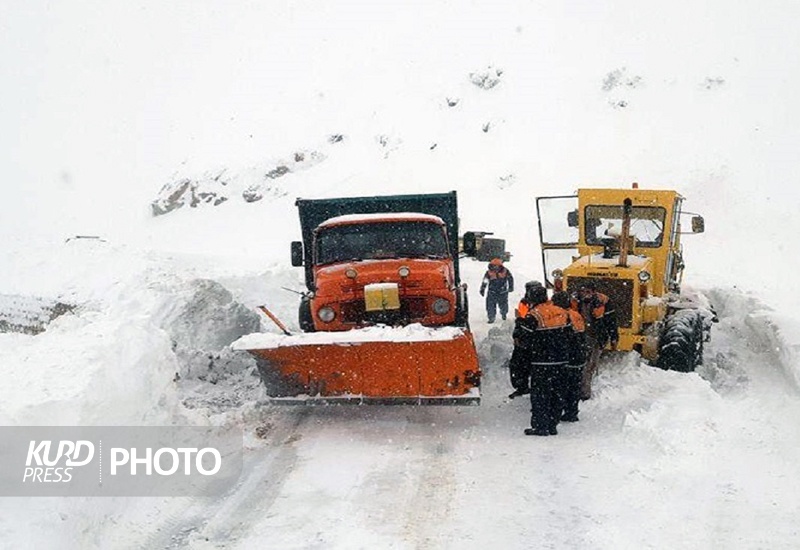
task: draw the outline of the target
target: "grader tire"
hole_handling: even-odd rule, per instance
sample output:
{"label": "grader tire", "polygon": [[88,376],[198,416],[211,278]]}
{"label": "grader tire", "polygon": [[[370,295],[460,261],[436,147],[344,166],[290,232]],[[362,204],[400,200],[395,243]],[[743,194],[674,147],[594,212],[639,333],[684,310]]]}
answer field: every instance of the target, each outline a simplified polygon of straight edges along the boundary
{"label": "grader tire", "polygon": [[681,372],[691,372],[702,363],[703,343],[703,329],[702,318],[698,312],[690,310],[681,310],[670,316],[665,320],[659,343],[658,366],[665,370],[673,370]]}

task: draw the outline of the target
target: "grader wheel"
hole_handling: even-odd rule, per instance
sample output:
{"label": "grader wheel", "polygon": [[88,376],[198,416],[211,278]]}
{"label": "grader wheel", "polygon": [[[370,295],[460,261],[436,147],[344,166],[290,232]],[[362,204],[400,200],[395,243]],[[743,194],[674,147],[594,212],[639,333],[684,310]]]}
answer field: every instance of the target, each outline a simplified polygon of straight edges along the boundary
{"label": "grader wheel", "polygon": [[690,372],[695,370],[696,366],[702,364],[703,342],[703,320],[699,312],[692,310],[680,310],[665,319],[659,343],[658,366],[665,370],[673,370],[681,372]]}

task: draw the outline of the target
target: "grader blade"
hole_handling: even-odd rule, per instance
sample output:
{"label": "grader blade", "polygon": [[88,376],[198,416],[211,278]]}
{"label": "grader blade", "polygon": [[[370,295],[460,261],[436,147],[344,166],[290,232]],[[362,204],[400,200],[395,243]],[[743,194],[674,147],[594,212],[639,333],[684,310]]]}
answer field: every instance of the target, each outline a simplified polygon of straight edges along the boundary
{"label": "grader blade", "polygon": [[[237,349],[245,349],[256,357],[260,373],[272,402],[298,404],[327,404],[342,403],[464,405],[480,404],[480,371],[472,335],[466,330],[445,327],[451,336],[443,339],[407,341],[361,340],[356,331],[337,334],[337,341],[318,343],[313,342],[315,334],[280,337],[271,343],[253,342],[254,346],[245,341],[236,344]],[[348,335],[357,336],[348,341]]]}

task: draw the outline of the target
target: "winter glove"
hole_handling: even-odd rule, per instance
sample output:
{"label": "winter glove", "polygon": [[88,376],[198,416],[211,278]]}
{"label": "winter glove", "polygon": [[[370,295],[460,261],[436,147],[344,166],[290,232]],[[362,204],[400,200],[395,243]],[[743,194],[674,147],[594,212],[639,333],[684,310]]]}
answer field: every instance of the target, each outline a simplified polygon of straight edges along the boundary
{"label": "winter glove", "polygon": [[479,292],[481,296],[484,296],[485,294],[485,289],[483,288],[481,288]]}

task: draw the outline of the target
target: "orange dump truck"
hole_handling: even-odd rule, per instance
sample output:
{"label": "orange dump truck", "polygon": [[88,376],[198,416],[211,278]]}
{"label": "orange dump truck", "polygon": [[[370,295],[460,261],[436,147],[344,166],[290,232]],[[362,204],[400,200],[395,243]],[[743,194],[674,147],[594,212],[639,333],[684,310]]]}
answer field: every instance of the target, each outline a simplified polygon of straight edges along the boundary
{"label": "orange dump truck", "polygon": [[282,401],[414,404],[475,404],[479,402],[480,371],[472,335],[469,329],[466,287],[459,282],[457,193],[453,193],[311,200],[298,199],[296,203],[299,211],[303,242],[292,242],[292,265],[305,267],[306,290],[299,305],[299,324],[304,334],[288,335],[249,335],[236,344],[255,356],[269,396]]}

